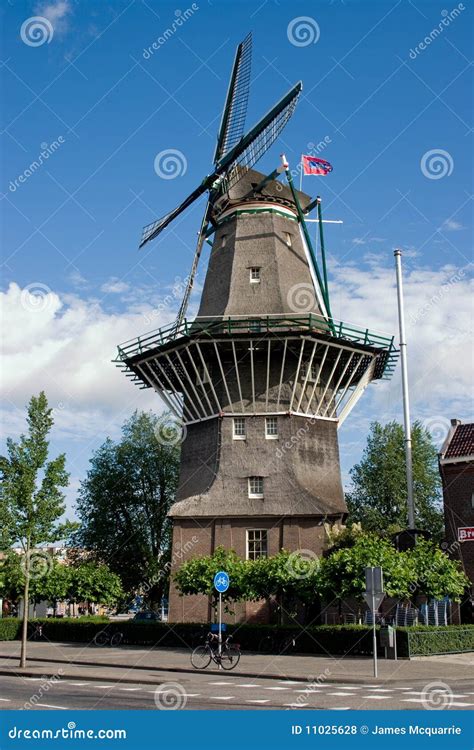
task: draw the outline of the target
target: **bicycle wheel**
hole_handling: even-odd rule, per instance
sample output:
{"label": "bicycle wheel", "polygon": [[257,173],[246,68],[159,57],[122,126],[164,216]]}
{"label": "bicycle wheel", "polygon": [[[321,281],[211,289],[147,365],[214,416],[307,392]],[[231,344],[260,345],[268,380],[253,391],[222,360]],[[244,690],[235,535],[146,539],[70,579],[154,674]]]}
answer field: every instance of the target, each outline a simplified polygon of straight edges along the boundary
{"label": "bicycle wheel", "polygon": [[241,654],[240,650],[235,646],[231,645],[231,646],[224,648],[221,655],[221,664],[224,670],[231,670],[236,667],[239,662]]}
{"label": "bicycle wheel", "polygon": [[110,642],[110,646],[112,647],[119,646],[122,642],[123,638],[123,634],[121,632],[117,632],[111,637]]}
{"label": "bicycle wheel", "polygon": [[93,641],[94,645],[99,646],[103,646],[107,644],[109,639],[108,636],[105,631],[99,631],[95,636]]}
{"label": "bicycle wheel", "polygon": [[211,660],[211,655],[208,647],[204,646],[197,646],[193,651],[191,655],[191,662],[193,667],[197,669],[205,669],[209,664]]}

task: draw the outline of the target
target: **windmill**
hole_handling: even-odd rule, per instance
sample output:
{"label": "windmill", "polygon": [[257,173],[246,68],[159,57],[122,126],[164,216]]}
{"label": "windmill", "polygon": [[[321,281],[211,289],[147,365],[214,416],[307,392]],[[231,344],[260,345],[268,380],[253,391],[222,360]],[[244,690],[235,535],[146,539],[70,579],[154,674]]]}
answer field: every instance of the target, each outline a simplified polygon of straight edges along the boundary
{"label": "windmill", "polygon": [[301,81],[294,85],[254,127],[244,134],[245,123],[249,94],[251,67],[252,37],[250,32],[237,48],[225,103],[222,115],[213,162],[213,170],[202,181],[198,187],[173,210],[143,228],[139,249],[155,238],[175,219],[195,202],[199,197],[208,192],[209,196],[199,232],[195,254],[177,321],[178,328],[185,316],[204,242],[208,235],[209,223],[213,224],[213,209],[219,197],[237,183],[263,156],[277,138],[292,116],[302,89]]}
{"label": "windmill", "polygon": [[[251,42],[249,34],[237,49],[215,150],[213,169],[178,207],[144,228],[141,246],[152,240],[204,193],[208,194],[189,281],[176,323],[119,345],[116,363],[141,388],[154,388],[174,415],[176,431],[164,426],[158,442],[181,442],[180,476],[176,499],[169,514],[173,522],[173,571],[185,558],[212,553],[220,544],[250,559],[287,550],[305,549],[319,556],[325,547],[324,523],[342,523],[347,513],[341,479],[337,431],[371,381],[389,377],[396,359],[393,338],[334,320],[330,310],[322,231],[321,200],[296,190],[286,158],[267,176],[252,168],[281,132],[294,111],[303,84],[297,83],[251,130],[243,134],[249,89]],[[170,593],[170,621],[210,621],[209,603],[204,596],[190,604],[172,587]],[[204,241],[212,245],[197,315],[190,321],[185,314]],[[318,214],[321,270],[312,245],[305,217],[315,208]],[[242,610],[237,618],[246,619],[250,614]]]}

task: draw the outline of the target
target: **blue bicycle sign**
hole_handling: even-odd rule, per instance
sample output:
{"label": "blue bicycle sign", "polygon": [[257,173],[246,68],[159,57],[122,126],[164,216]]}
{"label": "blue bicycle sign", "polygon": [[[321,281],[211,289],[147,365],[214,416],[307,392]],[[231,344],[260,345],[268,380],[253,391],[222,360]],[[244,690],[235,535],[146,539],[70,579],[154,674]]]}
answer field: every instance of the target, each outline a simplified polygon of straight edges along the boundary
{"label": "blue bicycle sign", "polygon": [[230,581],[228,573],[224,571],[220,571],[215,574],[214,580],[214,586],[216,590],[220,593],[224,593],[228,590]]}

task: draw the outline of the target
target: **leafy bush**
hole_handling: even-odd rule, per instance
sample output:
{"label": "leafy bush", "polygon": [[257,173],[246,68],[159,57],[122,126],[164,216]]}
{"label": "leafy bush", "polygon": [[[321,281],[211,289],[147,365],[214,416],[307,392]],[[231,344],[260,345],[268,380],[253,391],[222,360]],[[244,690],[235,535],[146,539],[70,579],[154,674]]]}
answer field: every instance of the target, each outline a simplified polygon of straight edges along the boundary
{"label": "leafy bush", "polygon": [[16,640],[20,637],[21,629],[21,620],[17,618],[0,618],[0,641]]}
{"label": "leafy bush", "polygon": [[399,652],[401,656],[425,656],[439,654],[474,651],[474,626],[470,625],[439,627],[420,626],[408,628],[401,628],[397,630],[398,635],[397,644],[402,643],[402,653]]}

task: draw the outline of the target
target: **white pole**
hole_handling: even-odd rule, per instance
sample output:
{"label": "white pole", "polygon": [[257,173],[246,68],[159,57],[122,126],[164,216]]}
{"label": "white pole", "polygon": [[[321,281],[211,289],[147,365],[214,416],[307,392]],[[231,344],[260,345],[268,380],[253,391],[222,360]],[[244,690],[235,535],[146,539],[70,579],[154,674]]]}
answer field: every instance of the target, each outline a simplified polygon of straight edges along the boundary
{"label": "white pole", "polygon": [[301,155],[300,158],[300,181],[299,188],[300,192],[302,191],[302,187],[303,169],[303,155]]}
{"label": "white pole", "polygon": [[415,524],[413,489],[412,454],[411,428],[410,419],[407,361],[407,347],[405,333],[405,326],[403,300],[403,285],[402,278],[401,257],[402,253],[400,249],[394,251],[396,270],[400,344],[400,349],[402,376],[403,407],[404,417],[405,445],[406,473],[408,515],[408,525],[410,529],[415,529]]}
{"label": "white pole", "polygon": [[219,591],[219,626],[218,641],[219,669],[221,669],[221,665],[222,643],[222,595]]}

